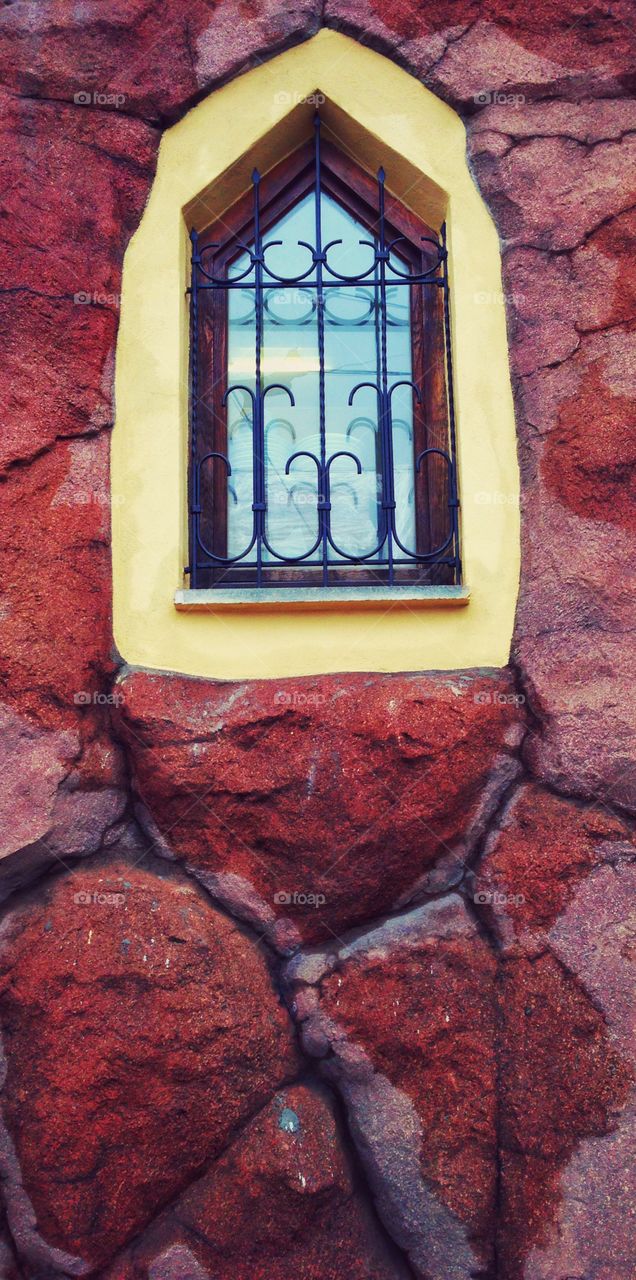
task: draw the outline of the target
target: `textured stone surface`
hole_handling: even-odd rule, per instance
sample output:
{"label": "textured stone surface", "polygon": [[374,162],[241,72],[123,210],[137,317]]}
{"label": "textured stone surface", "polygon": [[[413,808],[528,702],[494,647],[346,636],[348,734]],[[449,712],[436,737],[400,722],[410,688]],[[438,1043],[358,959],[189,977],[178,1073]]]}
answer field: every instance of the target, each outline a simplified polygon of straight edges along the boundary
{"label": "textured stone surface", "polygon": [[[537,957],[524,956],[506,961],[501,991],[504,1045],[500,1066],[502,1118],[501,1131],[502,1202],[499,1235],[504,1280],[549,1280],[556,1275],[584,1275],[596,1280],[630,1280],[634,1263],[633,1156],[635,1134],[633,1106],[629,1099],[634,1067],[623,1059],[595,1003],[582,985],[577,970],[572,975],[549,950]],[[622,966],[622,983],[631,980]]]}
{"label": "textured stone surface", "polygon": [[[560,104],[529,108],[489,107],[479,121],[471,148],[482,190],[496,213],[502,235],[510,245],[529,245],[554,251],[575,249],[585,237],[609,218],[631,208],[634,203],[634,156],[636,152],[636,103],[630,100],[609,116],[604,104],[573,109],[567,127]],[[479,150],[480,128],[508,135],[508,145],[501,155]]]}
{"label": "textured stone surface", "polygon": [[46,725],[72,724],[76,731],[94,706],[91,695],[107,688],[113,670],[110,587],[110,511],[104,496],[108,493],[108,438],[103,434],[94,439],[63,442],[27,467],[12,469],[4,485],[0,516],[0,537],[3,546],[2,627],[0,642],[0,670],[2,683],[13,705],[32,713]]}
{"label": "textured stone surface", "polygon": [[508,781],[513,764],[509,752],[519,738],[521,716],[512,684],[504,674],[424,677],[322,677],[311,680],[226,684],[134,673],[117,686],[124,700],[119,708],[141,798],[170,849],[196,871],[213,892],[249,913],[272,932],[280,945],[331,934],[412,897],[425,872],[441,861],[457,879],[457,866],[495,791]]}
{"label": "textured stone surface", "polygon": [[79,734],[68,731],[43,731],[8,708],[0,706],[0,772],[3,782],[0,798],[0,898],[6,897],[15,887],[26,883],[49,865],[67,865],[68,861],[94,852],[107,842],[127,803],[127,795],[121,786],[95,785],[96,781],[107,781],[112,768],[112,781],[122,781],[112,761],[104,760],[106,779],[91,778],[91,749],[85,751]]}
{"label": "textured stone surface", "polygon": [[636,859],[636,838],[631,826],[600,805],[574,804],[535,785],[521,787],[509,803],[497,829],[489,837],[472,883],[475,903],[505,949],[524,942],[531,948],[534,937],[541,939],[560,918],[578,892],[581,882],[597,867],[605,865],[616,868]]}
{"label": "textured stone surface", "polygon": [[250,1280],[288,1280],[292,1277],[315,1280],[346,1275],[351,1280],[405,1280],[409,1274],[395,1249],[388,1243],[354,1176],[350,1162],[344,1154],[331,1100],[316,1086],[299,1085],[279,1092],[202,1178],[190,1188],[137,1245],[108,1271],[105,1280]]}
{"label": "textured stone surface", "polygon": [[521,400],[527,424],[528,509],[532,508],[525,535],[525,586],[519,606],[515,652],[530,701],[542,727],[529,743],[529,757],[533,770],[561,790],[603,798],[632,809],[636,806],[635,740],[636,706],[634,695],[636,668],[630,636],[636,626],[634,556],[636,533],[633,475],[635,459],[632,430],[634,397],[632,338],[620,328],[581,339],[580,349],[562,365],[525,378]]}
{"label": "textured stone surface", "polygon": [[0,1019],[8,1070],[2,1092],[2,1112],[8,1135],[3,1150],[3,1177],[8,1183],[8,1214],[12,1233],[32,1266],[40,1258],[78,1257],[71,1274],[84,1274],[84,1264],[105,1262],[225,1146],[239,1124],[262,1106],[274,1087],[297,1072],[297,1057],[288,1016],[277,998],[265,960],[253,941],[209,904],[195,886],[167,874],[114,862],[101,869],[91,864],[75,875],[62,875],[6,917],[0,934]]}
{"label": "textured stone surface", "polygon": [[[118,112],[95,111],[53,103],[38,103],[6,95],[2,99],[2,144],[0,168],[3,184],[3,216],[0,243],[0,283],[6,288],[32,291],[35,303],[43,295],[72,304],[76,294],[83,292],[97,296],[97,305],[117,309],[123,253],[130,235],[138,224],[152,177],[159,132]],[[13,299],[20,312],[29,307],[29,294]],[[50,324],[52,340],[58,323]],[[43,326],[47,313],[42,313],[38,325]]]}
{"label": "textured stone surface", "polygon": [[592,10],[582,0],[561,4],[556,0],[544,0],[530,9],[521,2],[507,3],[503,0],[444,0],[440,3],[422,5],[416,0],[399,0],[394,5],[382,0],[326,0],[326,21],[390,53],[396,51],[409,68],[451,103],[474,110],[488,94],[518,92],[529,99],[561,94],[569,98],[591,93],[603,96],[620,93],[633,82],[630,51],[632,42],[633,16],[629,0],[600,4]]}
{"label": "textured stone surface", "polygon": [[[14,295],[0,296],[0,322],[4,336],[4,356],[2,368],[2,398],[7,407],[7,421],[0,446],[0,468],[22,459],[35,456],[60,436],[81,435],[108,424],[112,420],[110,361],[105,360],[105,352],[114,352],[116,316],[109,308],[88,302],[83,304],[25,293],[17,304]],[[40,344],[46,334],[49,360],[43,365]]]}
{"label": "textured stone surface", "polygon": [[[4,718],[1,893],[40,872],[46,864],[99,849],[126,801],[120,754],[107,724],[109,682],[113,672],[110,588],[110,508],[107,427],[112,420],[113,357],[122,254],[144,206],[158,135],[141,122],[3,95],[0,115],[2,211],[0,222],[0,315],[6,355],[0,374],[0,395],[5,411],[0,454],[1,484],[0,686]],[[14,12],[5,7],[2,18],[14,22]]]}
{"label": "textured stone surface", "polygon": [[492,1266],[494,1209],[496,1189],[495,1075],[495,960],[460,898],[450,895],[351,939],[343,948],[306,953],[291,960],[286,977],[293,992],[305,1050],[318,1057],[344,1096],[352,1131],[382,1218],[409,1258],[416,1275],[426,1280],[464,1280]]}
{"label": "textured stone surface", "polygon": [[62,0],[52,0],[44,10],[17,4],[6,14],[0,33],[0,66],[3,81],[16,93],[73,100],[80,94],[79,107],[100,114],[123,112],[155,119],[167,119],[184,110],[200,93],[250,65],[260,62],[279,48],[313,34],[319,23],[320,6],[313,0],[302,0],[294,6],[274,0],[259,0],[246,6],[237,0],[216,7],[203,0],[190,0],[186,6],[177,0],[116,0],[107,10],[94,3],[77,12]]}
{"label": "textured stone surface", "polygon": [[487,106],[472,125],[470,145],[475,171],[505,237],[504,288],[510,318],[523,484],[523,567],[514,653],[531,706],[540,723],[529,745],[528,758],[534,771],[563,791],[605,799],[630,808],[636,806],[634,668],[634,647],[628,638],[636,626],[634,564],[636,525],[634,495],[634,338],[629,323],[634,314],[634,152],[636,104],[632,101]]}
{"label": "textured stone surface", "polygon": [[21,1273],[18,1268],[15,1252],[5,1220],[3,1218],[0,1227],[0,1275],[3,1280],[21,1280]]}
{"label": "textured stone surface", "polygon": [[500,992],[499,1076],[501,1087],[501,1148],[502,1194],[498,1249],[505,1280],[552,1280],[556,1276],[584,1276],[594,1280],[629,1280],[636,1262],[633,1159],[636,1142],[634,1079],[636,1059],[633,963],[636,928],[636,841],[628,825],[598,805],[572,804],[535,786],[522,789],[508,806],[500,832],[490,837],[478,870],[475,888],[478,909],[497,933],[504,947]]}

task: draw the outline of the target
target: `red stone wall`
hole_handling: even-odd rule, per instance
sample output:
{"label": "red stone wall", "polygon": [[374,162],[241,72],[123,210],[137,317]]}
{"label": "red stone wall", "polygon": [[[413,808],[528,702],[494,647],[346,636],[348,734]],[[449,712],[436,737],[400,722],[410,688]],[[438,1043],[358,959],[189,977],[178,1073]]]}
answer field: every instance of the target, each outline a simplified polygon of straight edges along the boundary
{"label": "red stone wall", "polygon": [[[2,1029],[0,1278],[82,1276],[135,1280],[625,1280],[636,1276],[633,950],[635,752],[633,327],[635,212],[634,8],[628,0],[520,3],[273,0],[115,0],[110,4],[17,0],[0,13],[3,398],[1,537],[1,825],[0,1024]],[[148,194],[161,131],[222,80],[315,32],[325,22],[397,59],[465,118],[472,171],[500,229],[523,488],[523,570],[512,662],[506,671],[225,684],[123,670],[111,637],[108,450],[121,261]]]}

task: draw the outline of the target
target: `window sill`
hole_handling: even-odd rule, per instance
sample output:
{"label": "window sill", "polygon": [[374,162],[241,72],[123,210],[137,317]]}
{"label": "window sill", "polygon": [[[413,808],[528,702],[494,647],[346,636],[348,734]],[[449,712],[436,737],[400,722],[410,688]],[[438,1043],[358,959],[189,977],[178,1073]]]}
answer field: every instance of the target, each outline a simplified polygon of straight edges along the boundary
{"label": "window sill", "polygon": [[179,590],[175,591],[174,604],[177,611],[214,613],[232,611],[252,612],[290,610],[296,612],[304,611],[373,610],[387,605],[411,610],[422,608],[454,608],[467,606],[471,593],[466,586],[384,587],[360,587],[298,588],[254,588]]}

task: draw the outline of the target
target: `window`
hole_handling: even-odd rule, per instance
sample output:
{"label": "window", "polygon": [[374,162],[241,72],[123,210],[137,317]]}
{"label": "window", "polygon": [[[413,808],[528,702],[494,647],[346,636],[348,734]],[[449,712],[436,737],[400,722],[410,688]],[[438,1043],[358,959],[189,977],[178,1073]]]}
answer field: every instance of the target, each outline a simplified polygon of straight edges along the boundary
{"label": "window", "polygon": [[253,172],[251,191],[212,226],[192,232],[190,450],[190,581],[193,588],[222,587],[457,584],[461,581],[445,232],[439,237],[391,195],[382,168],[374,180],[339,150],[317,117],[313,141],[263,176]]}

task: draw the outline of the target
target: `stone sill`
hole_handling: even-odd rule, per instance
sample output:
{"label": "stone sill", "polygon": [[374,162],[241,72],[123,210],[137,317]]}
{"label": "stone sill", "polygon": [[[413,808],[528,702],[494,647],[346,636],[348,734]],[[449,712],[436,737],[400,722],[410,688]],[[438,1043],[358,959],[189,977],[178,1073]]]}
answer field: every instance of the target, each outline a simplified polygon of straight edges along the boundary
{"label": "stone sill", "polygon": [[214,613],[232,611],[257,612],[271,610],[309,611],[372,610],[386,605],[410,610],[424,608],[451,608],[464,607],[469,603],[470,591],[466,586],[374,587],[357,587],[307,588],[186,589],[175,591],[174,603],[177,611]]}

